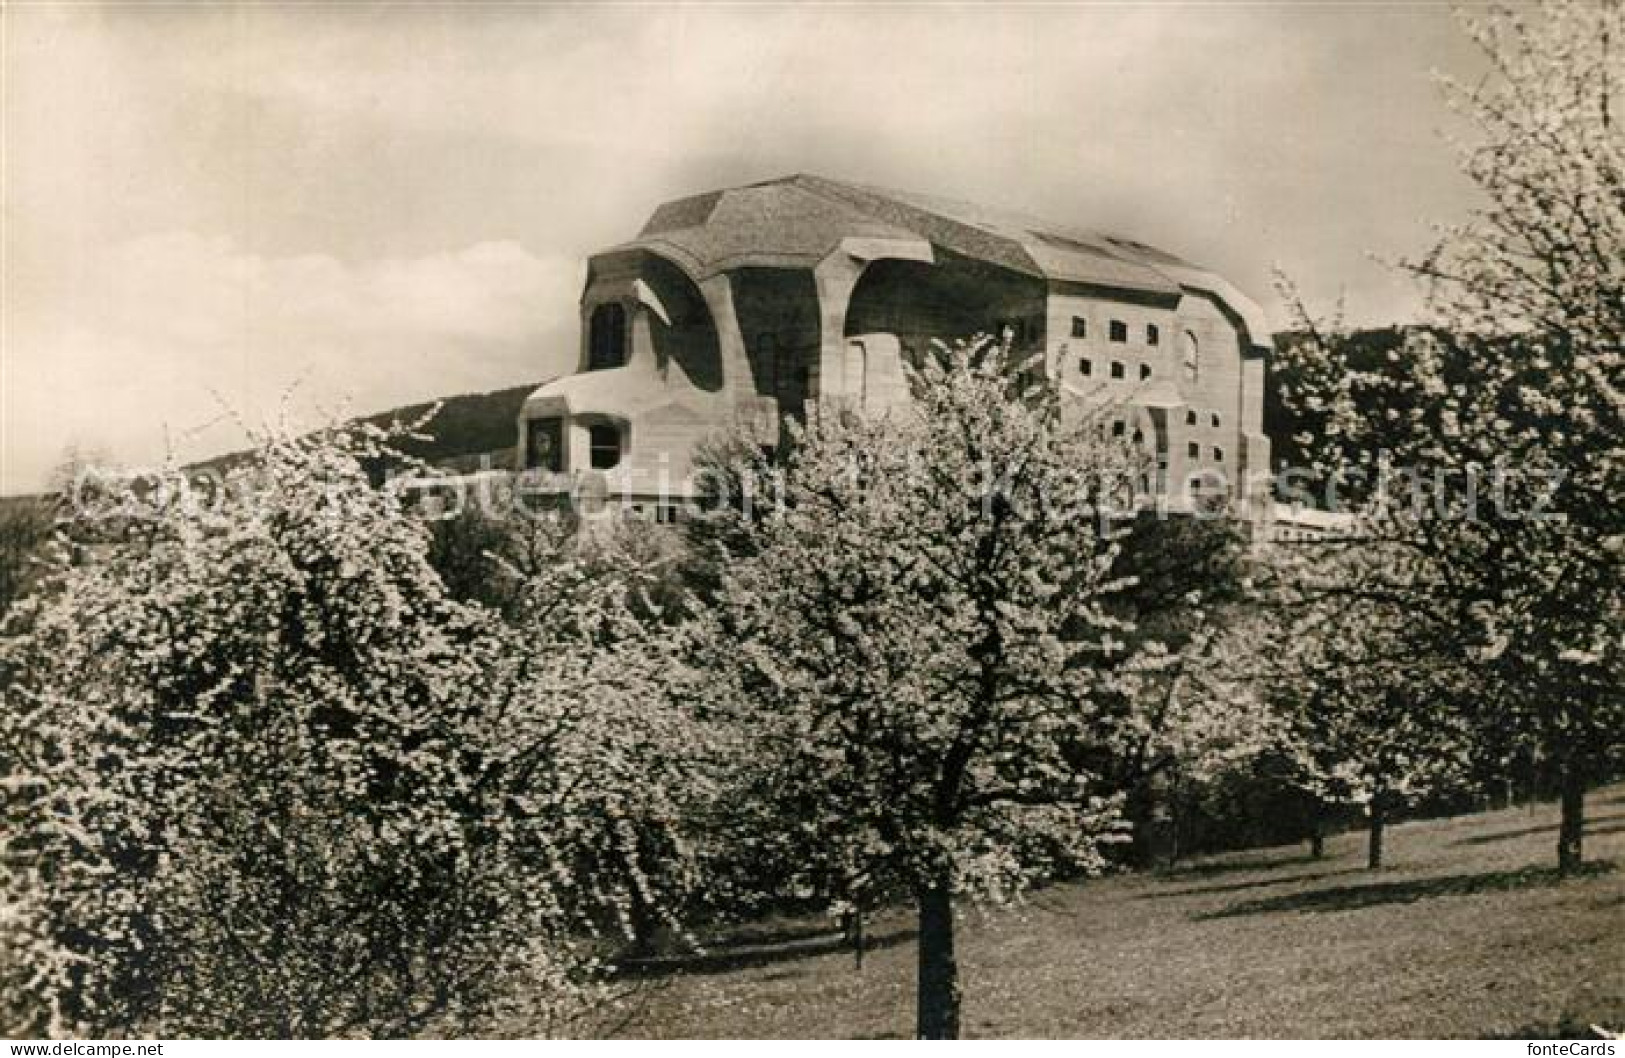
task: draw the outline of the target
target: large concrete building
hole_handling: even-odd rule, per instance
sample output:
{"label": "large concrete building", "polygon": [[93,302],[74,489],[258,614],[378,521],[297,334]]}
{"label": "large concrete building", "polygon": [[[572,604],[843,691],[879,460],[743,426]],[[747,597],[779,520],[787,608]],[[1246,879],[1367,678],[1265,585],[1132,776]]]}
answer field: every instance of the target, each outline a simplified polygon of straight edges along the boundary
{"label": "large concrete building", "polygon": [[660,205],[635,239],[592,256],[580,310],[580,344],[575,372],[539,387],[524,403],[518,423],[520,469],[552,471],[634,501],[679,504],[692,499],[691,459],[703,439],[740,422],[765,445],[779,441],[784,420],[845,400],[876,411],[908,402],[904,362],[933,339],[985,334],[1009,336],[1020,350],[1042,353],[1050,374],[1078,401],[1111,406],[1112,430],[1142,440],[1161,470],[1152,492],[1177,504],[1193,474],[1223,486],[1244,508],[1262,502],[1270,449],[1262,428],[1264,368],[1272,337],[1258,307],[1221,277],[1172,255],[1131,240],[960,203],[798,175],[763,183],[697,195]]}

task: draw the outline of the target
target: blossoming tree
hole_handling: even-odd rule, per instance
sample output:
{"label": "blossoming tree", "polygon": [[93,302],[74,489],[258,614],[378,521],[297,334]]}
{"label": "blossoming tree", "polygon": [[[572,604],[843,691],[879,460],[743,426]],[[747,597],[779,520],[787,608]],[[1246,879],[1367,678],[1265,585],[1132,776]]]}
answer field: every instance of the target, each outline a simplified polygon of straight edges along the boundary
{"label": "blossoming tree", "polygon": [[1343,544],[1314,546],[1307,554],[1278,560],[1276,587],[1258,631],[1257,665],[1273,717],[1268,729],[1276,751],[1289,763],[1287,778],[1305,792],[1317,806],[1350,805],[1365,811],[1368,835],[1368,868],[1383,866],[1385,827],[1394,813],[1410,802],[1464,786],[1476,742],[1465,704],[1474,687],[1471,669],[1454,660],[1439,639],[1440,625],[1418,620],[1381,596],[1357,591],[1381,570],[1380,585],[1392,584],[1392,569],[1382,550],[1358,536]]}
{"label": "blossoming tree", "polygon": [[[2,653],[5,705],[0,714],[0,908],[0,1011],[15,1034],[343,1036],[480,1031],[554,1032],[591,997],[574,941],[639,892],[640,847],[614,813],[649,801],[650,775],[614,757],[640,753],[648,682],[576,634],[558,634],[539,652],[481,608],[452,601],[428,561],[428,529],[396,489],[374,487],[365,470],[391,460],[387,433],[363,426],[296,439],[275,436],[208,496],[189,490],[179,472],[155,475],[139,506],[107,522],[11,620]],[[577,627],[593,624],[590,598],[572,598]]]}
{"label": "blossoming tree", "polygon": [[1609,3],[1541,4],[1468,15],[1465,26],[1489,62],[1490,75],[1474,86],[1449,85],[1452,98],[1476,130],[1462,161],[1484,200],[1467,223],[1443,230],[1435,251],[1410,267],[1426,282],[1432,326],[1412,330],[1376,370],[1354,359],[1347,334],[1315,331],[1288,354],[1297,361],[1283,401],[1324,427],[1304,440],[1322,472],[1358,482],[1373,540],[1391,549],[1391,576],[1366,579],[1360,590],[1422,619],[1439,616],[1454,624],[1456,660],[1480,664],[1486,706],[1477,723],[1524,732],[1562,772],[1562,810],[1557,859],[1565,872],[1581,864],[1585,792],[1594,775],[1616,757],[1625,723],[1625,510],[1625,258],[1625,139],[1618,127],[1620,48],[1625,32],[1625,6]]}
{"label": "blossoming tree", "polygon": [[1084,762],[1112,739],[1097,697],[1101,659],[1121,651],[1124,627],[1104,606],[1120,583],[1112,568],[1116,548],[1097,517],[1115,488],[1134,479],[1135,457],[1099,436],[1097,423],[1067,421],[1052,390],[1028,387],[997,345],[938,347],[915,376],[913,411],[880,417],[828,412],[809,425],[786,462],[780,505],[742,524],[748,542],[722,570],[710,645],[717,672],[727,675],[739,730],[772,772],[770,784],[810,861],[805,873],[912,897],[919,915],[918,1034],[929,1038],[957,1036],[961,1006],[953,921],[956,895],[1002,900],[1042,877],[1100,865],[1099,843],[1112,834],[1117,803]]}

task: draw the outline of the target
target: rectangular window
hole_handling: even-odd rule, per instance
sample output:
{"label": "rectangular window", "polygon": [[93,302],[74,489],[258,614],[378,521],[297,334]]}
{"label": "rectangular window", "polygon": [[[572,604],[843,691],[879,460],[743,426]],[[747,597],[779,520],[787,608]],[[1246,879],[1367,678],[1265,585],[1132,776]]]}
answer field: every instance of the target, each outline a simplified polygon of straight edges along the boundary
{"label": "rectangular window", "polygon": [[626,361],[626,312],[619,303],[607,302],[595,307],[589,320],[589,349],[588,370],[608,369],[622,366]]}
{"label": "rectangular window", "polygon": [[1219,414],[1215,412],[1211,414],[1211,426],[1215,428],[1219,427],[1221,422]]}
{"label": "rectangular window", "polygon": [[1081,375],[1087,377],[1092,375],[1092,361],[1088,358],[1082,358],[1079,362],[1079,371]]}
{"label": "rectangular window", "polygon": [[619,464],[621,457],[620,431],[617,426],[606,424],[597,424],[589,427],[590,466],[594,469],[610,469]]}
{"label": "rectangular window", "polygon": [[1112,361],[1110,370],[1112,379],[1123,379],[1125,376],[1125,371],[1123,363],[1119,361]]}
{"label": "rectangular window", "polygon": [[1126,429],[1126,425],[1122,420],[1118,420],[1113,423],[1112,430],[1112,435],[1119,437],[1124,435]]}
{"label": "rectangular window", "polygon": [[1112,342],[1127,342],[1127,324],[1123,321],[1114,319],[1109,322],[1109,337]]}
{"label": "rectangular window", "polygon": [[1190,459],[1197,459],[1200,455],[1200,447],[1198,443],[1194,442],[1189,442],[1187,448],[1187,454]]}
{"label": "rectangular window", "polygon": [[563,470],[562,431],[562,420],[555,418],[530,419],[527,424],[525,464],[527,468],[557,472]]}
{"label": "rectangular window", "polygon": [[1224,458],[1223,449],[1217,446],[1212,449],[1212,455],[1215,462],[1223,462]]}
{"label": "rectangular window", "polygon": [[1148,324],[1146,331],[1146,340],[1148,345],[1153,346],[1157,346],[1160,341],[1160,334],[1158,326],[1154,324]]}
{"label": "rectangular window", "polygon": [[1073,316],[1071,322],[1071,336],[1074,338],[1086,338],[1088,334],[1087,319],[1080,316]]}
{"label": "rectangular window", "polygon": [[1142,363],[1139,367],[1139,376],[1141,380],[1146,380],[1151,378],[1152,374],[1152,367],[1148,364]]}
{"label": "rectangular window", "polygon": [[1186,420],[1186,424],[1189,426],[1194,426],[1197,424],[1198,420],[1197,412],[1193,409],[1187,411]]}

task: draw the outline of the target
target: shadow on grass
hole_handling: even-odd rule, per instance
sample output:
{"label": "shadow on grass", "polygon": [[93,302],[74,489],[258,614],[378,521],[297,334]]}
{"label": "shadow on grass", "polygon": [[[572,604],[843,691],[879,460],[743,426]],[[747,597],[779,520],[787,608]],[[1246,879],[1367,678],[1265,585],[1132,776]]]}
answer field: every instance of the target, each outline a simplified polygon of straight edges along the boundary
{"label": "shadow on grass", "polygon": [[1159,868],[1154,873],[1157,878],[1167,880],[1191,879],[1195,880],[1243,872],[1265,871],[1285,867],[1325,862],[1305,853],[1265,860],[1245,861],[1225,861],[1213,863],[1204,863],[1174,868]]}
{"label": "shadow on grass", "polygon": [[[1281,912],[1326,912],[1351,910],[1391,904],[1406,904],[1435,897],[1550,887],[1564,880],[1555,867],[1529,867],[1516,870],[1417,879],[1412,881],[1343,886],[1245,901],[1216,911],[1193,916],[1196,921]],[[1580,873],[1583,878],[1612,872],[1616,866],[1608,860],[1586,864]]]}
{"label": "shadow on grass", "polygon": [[1317,881],[1336,876],[1357,872],[1360,868],[1341,868],[1341,869],[1271,878],[1206,886],[1199,886],[1151,892],[1139,895],[1136,899],[1151,900],[1178,897],[1237,892],[1261,888]]}
{"label": "shadow on grass", "polygon": [[[1534,835],[1550,833],[1555,834],[1559,828],[1559,824],[1555,823],[1464,837],[1455,842],[1459,845],[1482,845]],[[1585,836],[1600,835],[1625,831],[1625,822],[1613,822],[1625,820],[1625,815],[1615,814],[1587,820],[1584,829]]]}
{"label": "shadow on grass", "polygon": [[[853,945],[838,933],[826,931],[813,932],[809,937],[776,943],[751,943],[746,946],[730,941],[724,950],[720,944],[702,953],[629,959],[618,965],[615,976],[624,979],[648,979],[676,975],[710,975],[727,973],[832,954],[851,954]],[[914,941],[917,930],[906,928],[889,932],[871,934],[866,938],[865,951],[871,953]]]}
{"label": "shadow on grass", "polygon": [[773,928],[744,927],[724,937],[709,941],[706,946],[712,952],[789,944],[821,938],[826,939],[839,933],[831,924],[820,924],[788,926]]}

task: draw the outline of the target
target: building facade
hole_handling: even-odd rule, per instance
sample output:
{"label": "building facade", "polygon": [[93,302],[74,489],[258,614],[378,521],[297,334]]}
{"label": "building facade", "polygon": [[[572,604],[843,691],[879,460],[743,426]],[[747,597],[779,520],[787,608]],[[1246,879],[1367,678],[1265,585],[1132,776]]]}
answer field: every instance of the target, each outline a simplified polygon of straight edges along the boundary
{"label": "building facade", "polygon": [[1077,401],[1107,407],[1114,431],[1138,440],[1157,456],[1156,498],[1176,506],[1187,499],[1192,480],[1218,486],[1244,508],[1266,502],[1270,447],[1261,427],[1266,358],[1272,337],[1257,306],[1218,275],[1142,243],[955,202],[800,175],[699,195],[660,205],[636,238],[592,256],[581,302],[577,371],[537,388],[524,403],[518,421],[518,469],[547,471],[633,501],[691,502],[695,451],[709,436],[740,423],[762,444],[778,443],[786,421],[843,401],[877,412],[909,402],[904,364],[931,341],[983,334],[1008,336],[1019,349],[1041,354],[1049,374]]}

